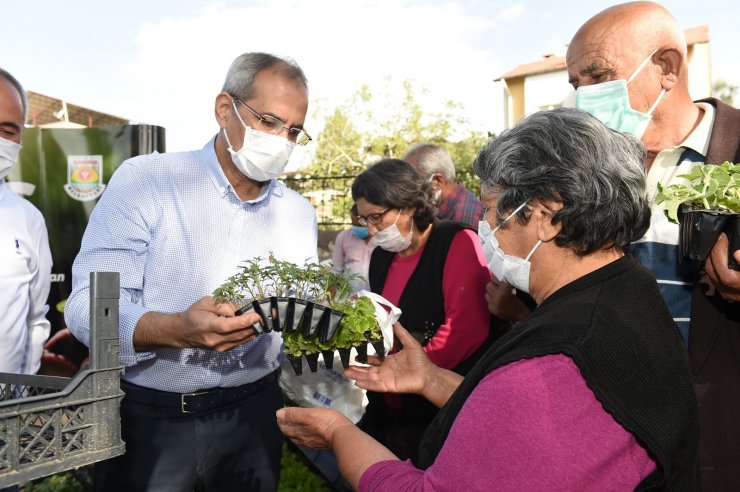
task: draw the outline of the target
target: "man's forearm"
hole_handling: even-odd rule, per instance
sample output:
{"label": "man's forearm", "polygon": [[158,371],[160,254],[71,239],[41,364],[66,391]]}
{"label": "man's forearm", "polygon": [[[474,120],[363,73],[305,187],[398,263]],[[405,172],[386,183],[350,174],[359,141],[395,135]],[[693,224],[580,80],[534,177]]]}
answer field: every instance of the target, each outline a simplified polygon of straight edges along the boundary
{"label": "man's forearm", "polygon": [[182,321],[182,313],[175,313],[169,314],[154,312],[146,312],[139,320],[136,326],[133,336],[133,344],[136,351],[148,351],[160,347],[173,347],[182,348],[184,347],[177,338],[178,328]]}

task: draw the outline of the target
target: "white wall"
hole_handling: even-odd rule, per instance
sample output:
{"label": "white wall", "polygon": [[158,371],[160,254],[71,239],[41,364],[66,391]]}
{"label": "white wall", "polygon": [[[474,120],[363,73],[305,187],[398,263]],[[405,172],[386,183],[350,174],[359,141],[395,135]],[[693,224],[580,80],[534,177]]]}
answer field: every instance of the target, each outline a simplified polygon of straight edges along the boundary
{"label": "white wall", "polygon": [[568,81],[567,71],[564,69],[553,72],[526,77],[524,85],[525,101],[525,116],[541,110],[554,108],[560,106],[564,98],[573,90]]}
{"label": "white wall", "polygon": [[712,82],[709,43],[698,43],[693,46],[693,53],[689,65],[689,90],[691,97],[695,100],[710,97],[712,93]]}

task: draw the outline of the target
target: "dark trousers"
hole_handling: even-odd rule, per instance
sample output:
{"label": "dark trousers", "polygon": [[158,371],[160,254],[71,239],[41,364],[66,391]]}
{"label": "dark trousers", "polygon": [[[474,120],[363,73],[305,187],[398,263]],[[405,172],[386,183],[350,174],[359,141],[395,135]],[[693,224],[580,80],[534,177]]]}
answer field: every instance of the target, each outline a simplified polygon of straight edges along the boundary
{"label": "dark trousers", "polygon": [[95,464],[94,489],[101,492],[120,491],[160,491],[165,492],[196,491],[276,491],[279,479],[282,437],[276,422],[275,412],[284,404],[276,378],[267,385],[249,396],[224,406],[200,413],[182,413],[181,409],[140,403],[124,397],[121,406],[122,437],[126,444],[125,455]]}

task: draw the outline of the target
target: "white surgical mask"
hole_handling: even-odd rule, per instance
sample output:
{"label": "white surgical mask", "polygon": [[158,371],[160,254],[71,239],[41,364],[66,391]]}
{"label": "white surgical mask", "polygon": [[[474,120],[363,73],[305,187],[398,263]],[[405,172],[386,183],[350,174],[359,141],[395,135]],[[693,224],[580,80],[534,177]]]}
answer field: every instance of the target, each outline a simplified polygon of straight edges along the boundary
{"label": "white surgical mask", "polygon": [[409,247],[411,243],[413,232],[413,218],[411,224],[411,229],[405,238],[400,232],[396,224],[401,213],[400,209],[397,216],[393,224],[385,229],[378,231],[374,236],[375,241],[378,246],[387,251],[394,252],[398,252],[403,251]]}
{"label": "white surgical mask", "polygon": [[15,142],[0,137],[0,180],[4,179],[8,174],[17,161],[21,145]]}
{"label": "white surgical mask", "polygon": [[666,93],[665,89],[662,89],[660,94],[649,110],[645,113],[633,109],[630,104],[627,86],[640,72],[657,50],[656,50],[642,62],[628,79],[614,80],[598,84],[578,87],[576,91],[575,107],[591,114],[597,118],[609,128],[641,138],[652,118],[652,114]]}
{"label": "white surgical mask", "polygon": [[[485,220],[481,220],[479,223],[478,233],[490,271],[498,280],[508,283],[518,290],[529,293],[529,281],[531,265],[530,258],[542,242],[540,239],[524,259],[505,254],[501,248],[498,241],[495,237],[495,232],[502,226],[498,226],[491,231],[490,224]],[[507,217],[503,222],[505,223],[527,204],[524,202]]]}
{"label": "white surgical mask", "polygon": [[245,129],[244,137],[241,149],[237,151],[233,149],[225,128],[223,130],[228,146],[228,150],[236,167],[247,177],[261,182],[276,178],[282,174],[287,164],[295,144],[282,137],[255,130],[245,124],[236,108],[235,102],[231,100],[237,117]]}

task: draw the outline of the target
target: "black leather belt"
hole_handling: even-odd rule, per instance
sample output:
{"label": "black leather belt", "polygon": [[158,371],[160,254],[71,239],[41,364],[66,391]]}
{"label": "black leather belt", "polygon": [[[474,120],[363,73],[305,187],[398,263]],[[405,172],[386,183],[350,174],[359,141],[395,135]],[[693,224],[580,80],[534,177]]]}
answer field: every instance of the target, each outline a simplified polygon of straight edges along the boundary
{"label": "black leather belt", "polygon": [[157,390],[140,386],[121,380],[121,388],[125,394],[125,398],[138,403],[170,408],[179,409],[181,413],[185,414],[205,412],[243,399],[261,390],[277,379],[277,373],[273,372],[254,382],[235,387],[218,387],[190,393],[177,393]]}

